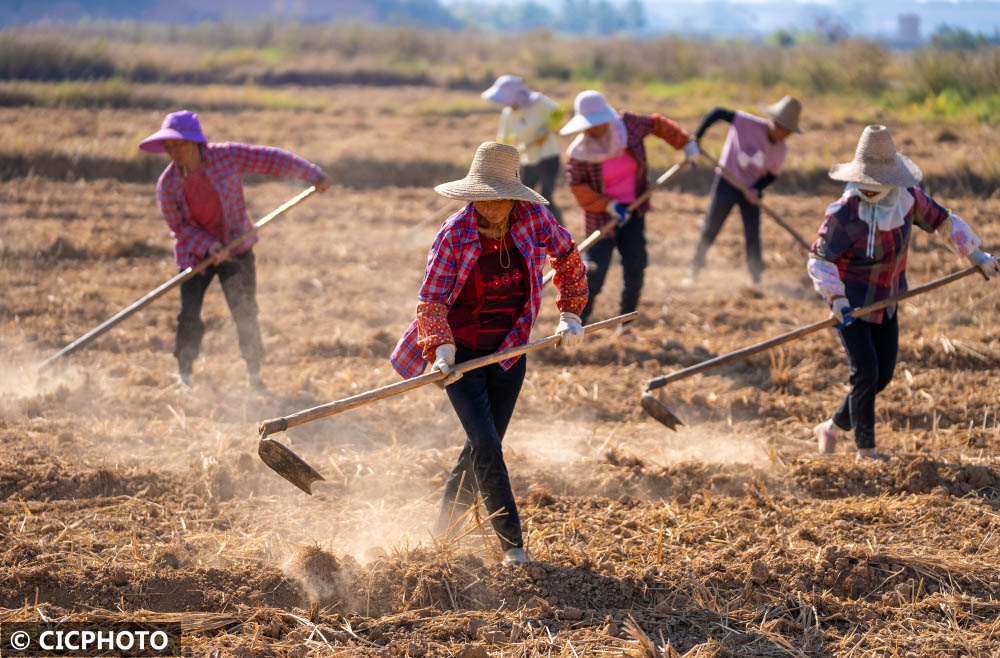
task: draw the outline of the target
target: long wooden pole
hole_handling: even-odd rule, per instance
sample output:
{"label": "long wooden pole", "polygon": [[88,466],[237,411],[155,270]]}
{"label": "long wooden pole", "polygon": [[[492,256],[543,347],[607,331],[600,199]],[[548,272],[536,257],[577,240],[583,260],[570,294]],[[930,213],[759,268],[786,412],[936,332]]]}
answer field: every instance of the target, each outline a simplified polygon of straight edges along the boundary
{"label": "long wooden pole", "polygon": [[[756,202],[756,204],[795,239],[797,243],[807,251],[811,250],[811,245],[793,228],[786,222],[772,209],[761,201]],[[702,150],[700,154],[716,167],[724,178],[732,185],[742,192],[747,199],[750,199],[748,188],[714,158]]]}
{"label": "long wooden pole", "polygon": [[[684,162],[675,164],[657,179],[647,190],[628,206],[629,213],[636,209],[650,197],[655,190],[665,184],[681,170]],[[616,218],[609,221],[599,229],[594,231],[578,245],[578,250],[582,253],[589,249],[593,244],[601,239],[620,223]],[[550,282],[554,276],[554,270],[550,270],[543,278],[543,286]]]}
{"label": "long wooden pole", "polygon": [[[810,324],[762,342],[702,362],[674,373],[649,380],[646,387],[646,391],[657,389],[675,381],[687,378],[699,373],[736,361],[744,359],[750,356],[787,342],[818,331],[839,324],[837,318],[831,317],[825,320]],[[971,266],[908,291],[896,296],[873,304],[848,311],[851,316],[857,318],[915,296],[948,284],[980,271],[978,266]]]}
{"label": "long wooden pole", "polygon": [[[283,417],[262,421],[259,426],[260,435],[265,436],[325,417],[336,414],[379,400],[409,391],[427,384],[445,379],[449,375],[439,371],[432,372],[343,399],[314,407]],[[450,372],[465,372],[557,344],[561,339],[561,335],[555,335],[475,359],[456,364]],[[631,321],[638,317],[637,311],[585,326],[584,330],[587,334]]]}
{"label": "long wooden pole", "polygon": [[[125,319],[146,306],[173,288],[203,271],[212,264],[213,258],[207,257],[195,266],[186,268],[170,279],[151,291],[98,326],[72,342],[53,355],[44,360],[37,366],[37,370],[43,370],[61,357],[69,355],[85,346]],[[311,186],[280,206],[254,224],[252,228],[227,243],[223,249],[229,250],[241,244],[254,235],[265,225],[302,201],[316,191],[315,186]]]}

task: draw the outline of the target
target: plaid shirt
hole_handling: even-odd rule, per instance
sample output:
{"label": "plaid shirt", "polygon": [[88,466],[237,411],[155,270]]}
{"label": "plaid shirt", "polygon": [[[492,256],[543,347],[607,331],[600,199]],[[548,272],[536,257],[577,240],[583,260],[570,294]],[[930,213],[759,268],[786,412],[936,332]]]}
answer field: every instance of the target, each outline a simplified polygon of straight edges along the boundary
{"label": "plaid shirt", "polygon": [[[429,325],[421,315],[428,312],[443,316],[459,296],[481,253],[475,208],[470,204],[447,219],[440,230],[429,253],[424,279],[418,294],[418,319],[411,323],[389,358],[393,366],[405,379],[422,374],[438,345],[453,342],[446,323],[435,336],[421,330],[421,324]],[[515,201],[510,230],[512,241],[524,258],[529,273],[530,295],[524,311],[499,347],[499,351],[527,343],[541,304],[543,269],[547,254],[556,273],[554,283],[559,292],[556,301],[558,310],[579,314],[586,304],[588,293],[584,268],[578,251],[568,232],[556,222],[550,211],[542,204]],[[520,356],[500,362],[503,369],[509,369]]]}
{"label": "plaid shirt", "polygon": [[[651,133],[661,138],[676,149],[681,149],[692,138],[674,122],[658,114],[644,115],[625,111],[620,114],[626,127],[627,139],[626,150],[637,163],[636,199],[650,187],[647,175],[647,159],[643,139]],[[588,235],[604,226],[612,218],[605,210],[611,199],[604,195],[603,169],[601,162],[590,162],[569,158],[566,166],[570,188],[585,213],[585,230]],[[634,211],[638,214],[645,214],[650,206],[648,199]],[[613,229],[607,237],[614,235]]]}
{"label": "plaid shirt", "polygon": [[[209,143],[201,148],[202,165],[210,182],[219,194],[223,215],[224,243],[250,230],[252,226],[246,210],[241,175],[247,173],[298,178],[315,184],[321,180],[323,173],[317,166],[291,153],[277,148],[231,143]],[[217,239],[194,222],[184,194],[184,177],[180,167],[172,161],[162,173],[157,183],[157,197],[161,212],[171,231],[174,242],[174,256],[179,269],[185,269],[200,263],[209,248]],[[259,238],[253,235],[233,251],[234,255],[249,251]]]}
{"label": "plaid shirt", "polygon": [[[914,224],[931,234],[949,219],[950,213],[917,187],[906,189],[914,198],[913,205],[905,217],[903,225],[890,231],[879,231],[876,236],[872,258],[867,256],[869,225],[858,217],[859,200],[855,197],[839,200],[828,207],[824,221],[811,250],[815,257],[836,266],[844,288],[844,294],[852,306],[856,308],[887,299],[907,290],[906,266],[911,230]],[[865,320],[875,323],[882,323],[885,313],[884,309],[869,314]]]}

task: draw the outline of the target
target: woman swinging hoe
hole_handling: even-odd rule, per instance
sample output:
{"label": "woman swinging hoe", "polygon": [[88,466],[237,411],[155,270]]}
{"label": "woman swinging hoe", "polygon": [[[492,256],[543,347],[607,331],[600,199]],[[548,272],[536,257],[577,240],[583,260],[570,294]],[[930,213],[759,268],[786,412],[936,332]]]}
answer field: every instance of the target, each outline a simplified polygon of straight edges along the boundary
{"label": "woman swinging hoe", "polygon": [[213,278],[218,276],[237,328],[240,351],[245,360],[251,386],[260,393],[269,393],[260,374],[264,351],[258,319],[255,258],[252,249],[258,238],[254,235],[228,253],[223,245],[251,228],[242,185],[242,174],[257,174],[300,179],[315,185],[317,193],[326,191],[332,185],[329,177],[316,165],[282,149],[235,143],[209,143],[203,134],[197,114],[183,110],[166,115],[160,129],[142,141],[138,148],[150,153],[166,153],[171,160],[157,182],[157,198],[160,209],[174,239],[174,256],[179,270],[196,265],[203,259],[212,258],[212,266],[181,284],[175,353],[179,379],[187,386],[191,387],[193,365],[199,353],[205,327],[200,315],[204,296]]}
{"label": "woman swinging hoe", "polygon": [[832,179],[847,183],[841,198],[829,206],[806,267],[816,289],[830,305],[834,316],[842,322],[838,327],[850,368],[850,391],[831,418],[813,428],[820,453],[834,453],[840,432],[853,429],[858,461],[879,458],[875,442],[875,397],[892,380],[898,351],[898,308],[891,306],[855,320],[848,311],[891,298],[907,290],[906,269],[909,242],[913,225],[937,234],[950,249],[979,267],[986,279],[998,272],[997,258],[979,249],[981,241],[962,219],[937,203],[918,186],[922,176],[918,166],[897,151],[887,127],[873,124],[862,133],[853,162],[834,165],[829,174]]}
{"label": "woman swinging hoe", "polygon": [[[470,202],[444,223],[430,250],[424,279],[418,294],[417,316],[392,353],[391,364],[405,378],[417,377],[430,363],[434,369],[448,374],[455,364],[527,343],[541,303],[542,271],[547,255],[555,272],[556,302],[561,317],[555,332],[561,335],[560,346],[571,347],[583,341],[584,334],[579,315],[586,303],[588,293],[583,263],[569,233],[558,224],[545,205],[546,199],[518,181],[520,157],[515,147],[487,141],[478,148],[466,178],[437,186],[434,190],[443,196]],[[436,528],[441,535],[473,504],[476,490],[481,494],[503,548],[505,563],[520,564],[526,560],[518,514],[501,447],[526,372],[525,355],[464,373],[454,373],[441,381],[468,437],[446,485]]]}

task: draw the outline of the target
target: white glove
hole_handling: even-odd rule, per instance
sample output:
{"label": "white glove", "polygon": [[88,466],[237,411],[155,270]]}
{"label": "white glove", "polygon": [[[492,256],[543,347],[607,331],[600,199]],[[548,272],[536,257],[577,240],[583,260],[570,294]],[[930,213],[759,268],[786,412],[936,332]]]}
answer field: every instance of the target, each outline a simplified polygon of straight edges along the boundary
{"label": "white glove", "polygon": [[556,332],[561,338],[559,344],[560,347],[570,349],[577,347],[583,343],[585,335],[583,330],[581,318],[577,315],[569,312],[561,312],[559,324],[557,325]]}
{"label": "white glove", "polygon": [[693,160],[699,155],[701,151],[697,141],[696,142],[693,138],[684,145],[683,150],[687,158],[688,159]]}
{"label": "white glove", "polygon": [[462,376],[461,372],[451,372],[455,362],[456,349],[454,344],[442,344],[435,349],[435,360],[432,366],[432,371],[439,371],[449,375],[443,379],[434,382],[439,388],[443,388],[458,381]]}
{"label": "white glove", "polygon": [[845,315],[851,308],[849,301],[844,297],[837,297],[832,301],[831,306],[832,316],[845,326],[846,326],[855,320],[855,318]]}
{"label": "white glove", "polygon": [[1000,273],[1000,264],[994,255],[984,252],[977,248],[968,258],[970,263],[979,267],[982,274],[989,281],[990,275]]}

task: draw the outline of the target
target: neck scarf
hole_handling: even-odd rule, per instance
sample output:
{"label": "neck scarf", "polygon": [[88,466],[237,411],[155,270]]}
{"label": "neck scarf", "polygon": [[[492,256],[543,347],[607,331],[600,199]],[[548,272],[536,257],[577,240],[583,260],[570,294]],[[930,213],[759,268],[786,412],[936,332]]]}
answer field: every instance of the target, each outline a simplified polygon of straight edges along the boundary
{"label": "neck scarf", "polygon": [[[914,198],[908,191],[901,187],[882,185],[875,185],[856,183],[848,183],[845,189],[845,198],[855,197],[859,198],[859,218],[870,226],[866,249],[866,256],[873,257],[875,238],[878,231],[890,231],[903,225],[907,214],[913,206]],[[878,192],[875,196],[870,198],[863,194],[863,190]]]}
{"label": "neck scarf", "polygon": [[612,158],[620,156],[624,152],[627,145],[627,131],[623,120],[619,117],[609,122],[609,128],[601,138],[591,138],[583,131],[576,137],[567,149],[567,157],[587,162],[599,163]]}

